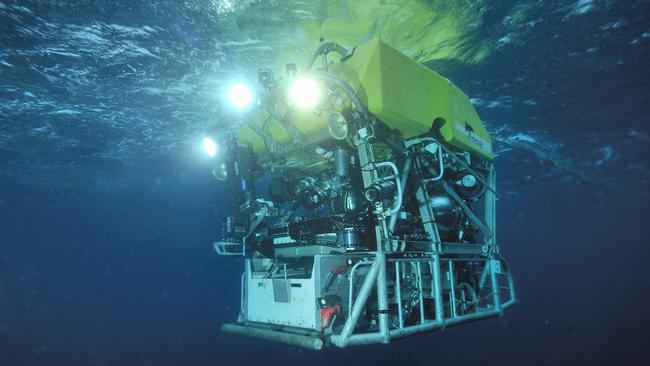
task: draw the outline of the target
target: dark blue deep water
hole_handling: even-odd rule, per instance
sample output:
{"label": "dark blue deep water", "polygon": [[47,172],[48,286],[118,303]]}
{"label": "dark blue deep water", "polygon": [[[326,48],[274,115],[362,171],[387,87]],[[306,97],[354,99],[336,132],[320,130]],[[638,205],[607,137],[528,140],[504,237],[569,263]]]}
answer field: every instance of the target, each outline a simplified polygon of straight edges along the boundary
{"label": "dark blue deep water", "polygon": [[[381,12],[362,13],[363,7],[395,6],[396,1],[169,1],[0,1],[0,365],[474,365],[650,365],[650,171],[650,1],[594,0],[536,1],[403,1],[405,10],[392,18]],[[498,203],[499,240],[514,272],[520,301],[502,317],[399,341],[389,345],[326,350],[319,353],[219,333],[220,324],[236,319],[241,262],[217,257],[211,248],[228,193],[211,178],[209,166],[195,146],[205,130],[230,123],[217,95],[222,83],[280,60],[283,52],[315,45],[319,34],[305,30],[328,17],[347,19],[353,32],[371,29],[439,72],[466,91],[496,139],[498,183],[503,196]],[[410,21],[408,10],[416,3],[436,14],[427,22]],[[397,34],[390,23],[413,25],[411,38]],[[455,36],[434,37],[453,27]]]}

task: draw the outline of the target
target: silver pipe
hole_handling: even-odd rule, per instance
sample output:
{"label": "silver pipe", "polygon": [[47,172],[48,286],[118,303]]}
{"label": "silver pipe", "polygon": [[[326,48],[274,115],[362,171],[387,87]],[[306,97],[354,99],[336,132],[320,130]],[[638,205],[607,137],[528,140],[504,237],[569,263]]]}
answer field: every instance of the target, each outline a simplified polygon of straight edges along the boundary
{"label": "silver pipe", "polygon": [[348,318],[350,318],[352,313],[352,308],[353,300],[352,302],[354,287],[354,278],[356,271],[360,266],[367,265],[371,265],[374,263],[372,262],[357,262],[352,268],[350,271],[350,277],[349,281],[350,283],[349,287],[348,310]]}
{"label": "silver pipe", "polygon": [[420,319],[420,323],[423,324],[425,323],[424,313],[423,292],[422,279],[421,262],[416,262],[416,272],[418,284],[419,299]]}
{"label": "silver pipe", "polygon": [[427,141],[431,141],[436,143],[448,154],[466,169],[470,171],[479,181],[486,186],[486,188],[498,196],[496,188],[492,186],[484,179],[482,175],[477,172],[458,157],[456,154],[449,150],[436,139],[432,137],[425,137],[421,138],[417,138],[406,141],[406,146],[409,147],[422,142]]}
{"label": "silver pipe", "polygon": [[334,51],[340,54],[344,57],[349,56],[351,52],[349,50],[335,42],[331,41],[324,41],[317,45],[313,52],[311,53],[306,66],[307,70],[311,69],[317,57],[321,54],[325,55],[331,51]]}
{"label": "silver pipe", "polygon": [[[500,310],[501,306],[500,297],[500,290],[497,279],[492,262],[488,262],[490,266],[490,275],[492,291],[493,297],[494,307],[496,310]],[[497,259],[493,259],[491,260],[495,260]]]}
{"label": "silver pipe", "polygon": [[[515,303],[516,303],[516,299],[515,297],[511,297],[511,298],[500,306],[502,307],[500,308],[505,309],[511,306]],[[513,296],[514,288],[510,287],[511,292],[511,296]]]}
{"label": "silver pipe", "polygon": [[[375,332],[372,333],[356,334],[350,336],[347,341],[347,345],[360,345],[375,344],[380,343],[384,340],[384,336],[381,333]],[[340,347],[337,343],[335,345]]]}
{"label": "silver pipe", "polygon": [[501,315],[501,311],[495,310],[484,311],[476,312],[456,317],[455,319],[451,319],[446,322],[446,326],[451,326],[467,322],[474,320],[482,319],[484,318],[497,316]]}
{"label": "silver pipe", "polygon": [[514,303],[515,301],[516,303],[516,292],[515,288],[514,281],[512,274],[511,275],[509,268],[508,271],[508,279],[510,291],[510,302]]}
{"label": "silver pipe", "polygon": [[493,233],[488,227],[481,222],[481,221],[471,209],[456,193],[449,185],[447,182],[443,181],[442,185],[448,195],[452,197],[455,202],[461,207],[470,220],[483,234],[488,241],[492,237]]}
{"label": "silver pipe", "polygon": [[361,314],[372,289],[376,281],[380,266],[379,261],[375,261],[372,265],[361,288],[356,300],[353,305],[351,315],[347,320],[340,334],[331,336],[331,342],[340,347],[346,347],[348,343],[348,339],[356,326],[358,319]]}
{"label": "silver pipe", "polygon": [[445,147],[441,145],[442,149],[448,154],[452,157],[462,166],[473,174],[481,183],[485,185],[488,190],[492,192],[497,196],[496,188],[490,185],[483,176],[472,168],[455,154],[449,150]]}
{"label": "silver pipe", "polygon": [[387,166],[391,168],[394,173],[394,178],[396,182],[397,192],[397,200],[394,207],[391,211],[391,214],[397,214],[399,211],[402,205],[403,193],[401,181],[399,174],[399,170],[395,164],[389,161],[385,161],[383,162],[378,162],[374,164],[376,168]]}
{"label": "silver pipe", "polygon": [[391,338],[399,338],[420,333],[443,328],[444,323],[437,321],[431,321],[423,324],[419,324],[405,327],[400,329],[395,329],[390,331]]}
{"label": "silver pipe", "polygon": [[440,259],[439,254],[434,254],[433,259],[433,266],[434,288],[435,296],[434,301],[435,307],[436,321],[441,323],[441,326],[444,327],[445,325],[443,304],[442,297],[441,282],[440,263]]}
{"label": "silver pipe", "polygon": [[[487,244],[492,244],[496,243],[496,207],[495,203],[496,199],[495,193],[492,191],[488,191],[485,196],[484,220],[487,226],[492,233],[492,237],[486,238]],[[496,189],[495,176],[495,172],[493,166],[490,166],[487,179],[488,180],[488,184],[494,186]]]}
{"label": "silver pipe", "polygon": [[392,338],[399,338],[429,331],[436,329],[440,329],[446,326],[451,326],[471,321],[490,317],[499,316],[501,312],[494,310],[489,311],[475,312],[475,313],[459,316],[454,319],[450,319],[445,322],[432,321],[422,324],[410,326],[400,329],[395,329],[390,332]]}
{"label": "silver pipe", "polygon": [[426,141],[430,141],[439,144],[439,141],[435,139],[432,137],[424,137],[422,138],[416,138],[409,140],[405,141],[405,144],[406,148],[410,148],[410,147],[423,142]]}
{"label": "silver pipe", "polygon": [[[404,164],[403,172],[400,181],[402,196],[404,193],[407,185],[413,158],[411,154],[409,154]],[[392,235],[397,222],[397,221],[401,206],[397,208],[399,209],[392,213],[390,219],[388,229],[389,234]]]}
{"label": "silver pipe", "polygon": [[404,328],[403,315],[402,303],[401,290],[401,263],[396,260],[395,265],[396,278],[395,283],[395,289],[396,299],[398,307],[398,314],[399,328]]}
{"label": "silver pipe", "polygon": [[389,317],[388,308],[387,289],[386,268],[385,253],[381,252],[377,252],[375,261],[379,263],[379,268],[377,276],[377,280],[378,314],[380,333],[384,338],[382,339],[382,343],[387,343],[390,341],[389,334]]}
{"label": "silver pipe", "polygon": [[488,260],[483,268],[479,282],[479,290],[481,290],[482,291],[485,285],[485,282],[487,278],[489,266],[490,266],[490,261]]}
{"label": "silver pipe", "polygon": [[516,302],[516,295],[513,277],[511,273],[509,268],[507,268],[507,272],[509,288],[510,292],[510,297],[508,301],[502,304],[502,306],[504,309],[512,305]]}
{"label": "silver pipe", "polygon": [[321,338],[304,335],[293,334],[286,332],[248,326],[228,323],[222,325],[221,330],[226,333],[242,335],[265,340],[273,341],[290,345],[297,346],[314,350],[322,350],[324,343]]}
{"label": "silver pipe", "polygon": [[[425,183],[437,181],[441,179],[443,179],[442,178],[444,174],[444,164],[443,157],[442,148],[440,144],[436,143],[438,145],[437,152],[438,150],[439,170],[438,175],[433,178],[425,179],[422,181]],[[428,172],[429,171],[431,169],[427,168]]]}
{"label": "silver pipe", "polygon": [[452,261],[448,261],[448,271],[450,279],[450,303],[451,311],[450,311],[452,319],[457,317],[456,310],[455,288],[455,280],[454,276],[453,263]]}
{"label": "silver pipe", "polygon": [[439,175],[434,178],[431,179],[434,181],[436,181],[442,178],[444,174],[444,164],[443,159],[442,146],[440,145],[438,145],[438,149],[439,169]]}
{"label": "silver pipe", "polygon": [[427,263],[429,266],[429,270],[431,274],[431,285],[430,296],[432,299],[435,298],[434,288],[435,288],[434,282],[434,278],[433,273],[434,273],[433,266],[433,262],[429,261],[427,261]]}

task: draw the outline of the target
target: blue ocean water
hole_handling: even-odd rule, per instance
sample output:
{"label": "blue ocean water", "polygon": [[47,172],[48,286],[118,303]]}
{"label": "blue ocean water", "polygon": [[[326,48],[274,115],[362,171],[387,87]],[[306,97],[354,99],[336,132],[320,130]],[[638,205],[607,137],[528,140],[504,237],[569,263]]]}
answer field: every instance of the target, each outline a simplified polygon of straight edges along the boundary
{"label": "blue ocean water", "polygon": [[[426,65],[445,75],[468,94],[496,140],[498,184],[503,196],[498,202],[499,242],[514,271],[519,300],[504,316],[378,346],[326,350],[319,353],[222,334],[218,326],[235,319],[238,309],[241,262],[217,257],[210,244],[217,236],[227,191],[217,185],[197,147],[199,137],[213,125],[229,123],[215,92],[222,83],[276,59],[278,51],[302,38],[286,39],[287,29],[275,25],[319,16],[299,1],[51,1],[0,1],[0,365],[249,365],[263,363],[271,365],[391,364],[648,365],[650,268],[648,247],[650,126],[650,1],[472,1],[477,13],[458,21],[465,34],[439,45],[440,49],[457,49],[425,60]],[[456,16],[464,1],[437,7],[432,1],[421,3]],[[337,10],[343,15],[355,11],[352,5]]]}

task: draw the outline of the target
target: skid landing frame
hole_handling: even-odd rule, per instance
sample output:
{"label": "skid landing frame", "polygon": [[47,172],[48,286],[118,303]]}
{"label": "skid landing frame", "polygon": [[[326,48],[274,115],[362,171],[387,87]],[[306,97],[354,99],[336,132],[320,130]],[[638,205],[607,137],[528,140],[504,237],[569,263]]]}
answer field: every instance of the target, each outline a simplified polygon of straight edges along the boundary
{"label": "skid landing frame", "polygon": [[[498,316],[516,301],[512,276],[506,263],[498,254],[489,253],[491,245],[443,244],[440,253],[416,258],[408,258],[376,252],[365,260],[358,262],[346,275],[350,295],[343,325],[336,332],[329,328],[319,331],[246,321],[246,306],[248,294],[244,293],[240,322],[222,325],[222,331],[318,350],[330,345],[341,347],[388,342],[395,339],[466,323],[476,320]],[[372,331],[360,331],[357,326],[360,318],[366,310],[368,301],[374,292],[377,296],[377,304],[386,303],[386,310],[380,312]],[[467,287],[449,279],[457,278],[454,271],[458,264],[469,264],[476,266],[479,292],[473,294],[467,291]],[[410,288],[409,294],[418,309],[410,309],[409,314],[417,314],[407,319],[407,300],[403,284],[406,279],[418,286],[414,289]],[[243,282],[242,288],[247,288]]]}
{"label": "skid landing frame", "polygon": [[[371,251],[330,254],[323,248],[307,253],[305,247],[288,248],[280,258],[315,257],[311,277],[296,278],[295,286],[302,295],[295,301],[291,294],[294,285],[290,268],[275,272],[275,277],[265,276],[261,270],[255,278],[255,261],[265,259],[246,258],[246,269],[242,278],[242,306],[237,323],[223,325],[222,331],[318,350],[331,345],[342,347],[357,345],[388,343],[392,340],[487,318],[501,316],[504,310],[517,302],[512,274],[505,260],[501,257],[496,236],[496,176],[493,164],[489,164],[485,179],[475,172],[461,159],[432,137],[408,140],[404,145],[408,149],[419,144],[432,142],[438,146],[439,161],[443,161],[443,154],[469,170],[486,186],[482,221],[478,216],[447,182],[440,180],[440,186],[458,205],[483,239],[478,243],[450,243],[441,241],[427,185],[430,181],[442,178],[443,166],[438,177],[425,179],[419,174],[414,174],[413,194],[419,204],[418,208],[423,228],[432,240],[420,242],[401,241],[388,233],[393,233],[399,212],[396,208],[389,217],[382,216],[383,208],[379,207],[375,213],[378,219],[375,229],[376,250]],[[401,170],[394,163],[376,162],[371,142],[363,141],[357,145],[360,166],[372,168],[362,170],[364,189],[380,180],[378,167],[391,167],[398,178],[397,187],[406,188],[410,170],[414,167],[421,172],[421,167],[408,155]],[[334,258],[348,265],[342,273],[336,273],[341,297],[340,311],[331,322],[323,323],[319,316],[318,299],[327,294],[326,287],[332,273]],[[244,253],[245,250],[230,249],[229,253]]]}

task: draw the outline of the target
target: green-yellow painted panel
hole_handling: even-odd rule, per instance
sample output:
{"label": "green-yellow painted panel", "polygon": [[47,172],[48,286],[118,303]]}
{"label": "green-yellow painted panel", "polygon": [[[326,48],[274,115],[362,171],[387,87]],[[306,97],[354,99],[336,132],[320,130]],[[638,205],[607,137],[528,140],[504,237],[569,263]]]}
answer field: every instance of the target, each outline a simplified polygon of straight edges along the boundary
{"label": "green-yellow painted panel", "polygon": [[[429,132],[435,119],[442,118],[445,122],[440,131],[446,142],[457,147],[470,150],[488,159],[492,158],[491,139],[467,96],[448,80],[406,56],[377,38],[356,49],[352,57],[344,61],[345,66],[334,70],[353,85],[357,83],[369,111],[393,129],[399,130],[405,138],[410,138]],[[355,77],[350,77],[351,72]]]}

